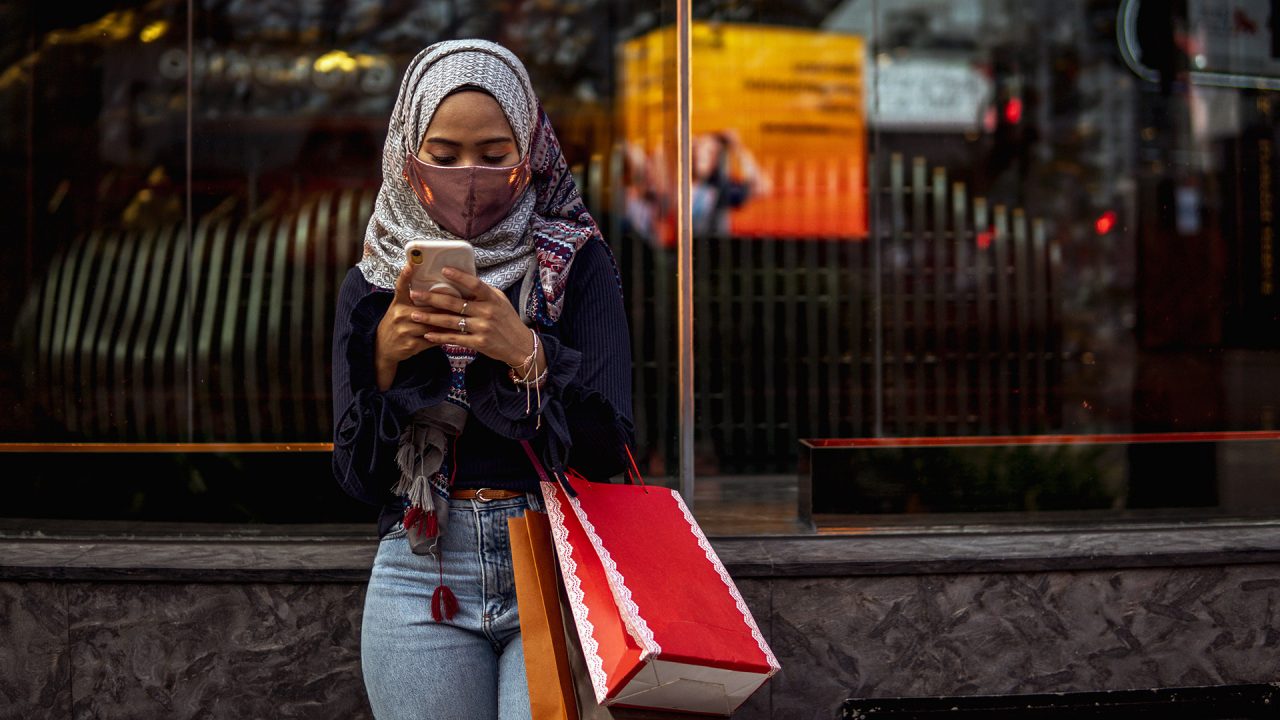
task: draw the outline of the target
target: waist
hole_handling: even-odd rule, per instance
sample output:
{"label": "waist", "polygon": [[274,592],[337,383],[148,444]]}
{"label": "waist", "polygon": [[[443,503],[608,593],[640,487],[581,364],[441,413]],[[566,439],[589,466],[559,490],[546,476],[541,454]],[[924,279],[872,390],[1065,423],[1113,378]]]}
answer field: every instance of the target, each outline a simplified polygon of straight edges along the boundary
{"label": "waist", "polygon": [[477,500],[483,502],[511,499],[525,496],[527,491],[501,488],[453,488],[450,493],[450,499]]}

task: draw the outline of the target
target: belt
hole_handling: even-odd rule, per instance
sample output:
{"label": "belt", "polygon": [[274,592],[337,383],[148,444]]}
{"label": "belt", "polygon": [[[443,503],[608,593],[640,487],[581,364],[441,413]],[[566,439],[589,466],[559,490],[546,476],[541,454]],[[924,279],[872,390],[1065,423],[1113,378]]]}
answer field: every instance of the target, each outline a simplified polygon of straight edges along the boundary
{"label": "belt", "polygon": [[522,491],[486,488],[466,488],[464,489],[453,489],[450,494],[450,497],[456,499],[472,499],[485,502],[523,497],[526,493]]}

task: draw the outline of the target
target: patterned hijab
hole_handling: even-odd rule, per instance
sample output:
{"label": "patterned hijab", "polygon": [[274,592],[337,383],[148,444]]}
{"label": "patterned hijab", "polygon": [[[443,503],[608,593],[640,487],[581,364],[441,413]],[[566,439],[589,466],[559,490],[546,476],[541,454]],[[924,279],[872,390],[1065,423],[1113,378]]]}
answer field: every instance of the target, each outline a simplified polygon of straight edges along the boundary
{"label": "patterned hijab", "polygon": [[[522,158],[528,155],[534,182],[504,220],[473,240],[479,278],[502,291],[520,282],[520,313],[528,326],[554,326],[562,312],[567,276],[577,250],[599,232],[583,202],[550,124],[535,95],[524,66],[508,49],[482,40],[454,40],[431,45],[418,54],[407,67],[390,120],[383,156],[383,180],[365,236],[363,260],[357,263],[368,283],[391,290],[405,261],[404,244],[420,238],[455,238],[429,217],[401,174],[407,154],[416,152],[439,104],[450,94],[462,88],[479,88],[497,99],[511,127]],[[392,492],[404,496],[411,546],[420,554],[434,553],[448,517],[449,476],[445,471],[448,439],[462,432],[468,412],[464,375],[475,352],[456,346],[445,346],[454,377],[447,401],[418,411],[402,435],[397,460],[403,474]]]}
{"label": "patterned hijab", "polygon": [[[366,279],[374,285],[392,289],[405,260],[404,247],[407,241],[425,239],[457,239],[430,219],[402,175],[407,154],[416,154],[439,104],[449,95],[463,88],[478,88],[495,97],[511,127],[522,159],[530,150],[539,108],[526,71],[517,58],[502,46],[483,41],[462,40],[437,43],[420,52],[407,67],[391,118],[383,155],[383,180],[366,233],[364,256],[359,265]],[[534,248],[526,239],[536,199],[532,193],[526,193],[507,217],[485,233],[473,239],[478,275],[492,286],[505,289],[523,278],[533,263]]]}

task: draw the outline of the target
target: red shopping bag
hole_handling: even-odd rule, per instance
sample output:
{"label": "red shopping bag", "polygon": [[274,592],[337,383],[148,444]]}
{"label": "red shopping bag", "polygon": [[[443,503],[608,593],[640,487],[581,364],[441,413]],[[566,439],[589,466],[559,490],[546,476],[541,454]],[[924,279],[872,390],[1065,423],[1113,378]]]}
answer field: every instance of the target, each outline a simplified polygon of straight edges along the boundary
{"label": "red shopping bag", "polygon": [[597,701],[602,705],[676,710],[729,715],[780,668],[738,590],[683,501],[675,490],[638,484],[591,483],[570,471],[568,482],[576,493],[571,497],[560,483],[549,480],[533,452],[525,447],[543,479],[542,488],[560,568]]}

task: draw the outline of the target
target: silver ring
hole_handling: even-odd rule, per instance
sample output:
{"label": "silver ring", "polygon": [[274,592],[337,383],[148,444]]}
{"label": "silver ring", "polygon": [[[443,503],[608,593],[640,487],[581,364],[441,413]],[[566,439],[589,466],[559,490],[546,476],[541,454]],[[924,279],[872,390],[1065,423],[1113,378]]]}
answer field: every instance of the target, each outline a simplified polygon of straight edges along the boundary
{"label": "silver ring", "polygon": [[466,315],[466,311],[469,303],[469,301],[464,301],[460,314],[464,316]]}
{"label": "silver ring", "polygon": [[466,318],[464,317],[460,319],[458,325],[459,332],[462,334],[467,334],[466,325]]}

